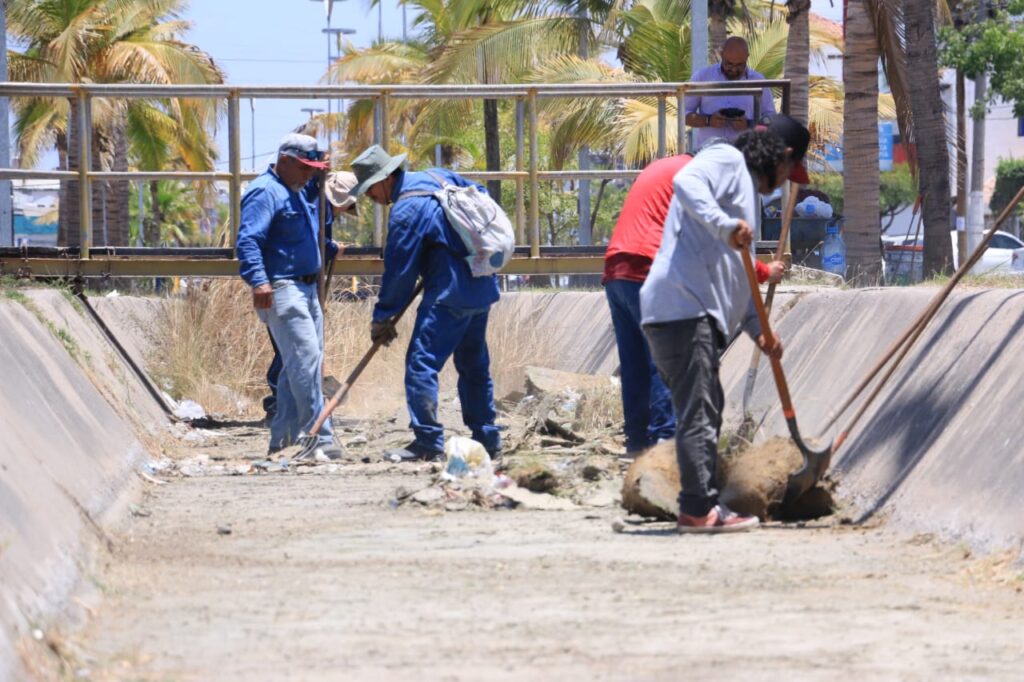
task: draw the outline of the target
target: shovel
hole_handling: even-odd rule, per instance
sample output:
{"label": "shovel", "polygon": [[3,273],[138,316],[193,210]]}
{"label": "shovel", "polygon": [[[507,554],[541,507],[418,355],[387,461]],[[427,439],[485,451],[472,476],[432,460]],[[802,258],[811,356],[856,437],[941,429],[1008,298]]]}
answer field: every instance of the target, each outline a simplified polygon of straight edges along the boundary
{"label": "shovel", "polygon": [[[756,425],[751,414],[750,403],[758,374],[761,357],[761,351],[755,346],[748,371],[742,400],[743,420],[739,432],[748,440],[752,440]],[[781,260],[789,234],[800,186],[796,183],[791,183],[789,196],[782,217],[781,228],[774,260]],[[765,299],[765,309],[770,314],[773,304],[776,287],[775,283],[770,282]]]}
{"label": "shovel", "polygon": [[[314,455],[319,444],[318,432],[333,412],[345,399],[350,389],[383,344],[383,341],[375,341],[331,398],[325,405],[319,416],[310,429],[307,435],[301,435],[298,440],[301,450],[293,457],[293,461],[302,461]],[[410,299],[405,305],[390,321],[391,326],[395,326],[412,303],[423,292],[423,282],[419,281]]]}
{"label": "shovel", "polygon": [[[792,439],[803,457],[802,467],[788,477],[784,500],[793,501],[811,489],[824,474],[829,465],[833,449],[832,443],[822,450],[811,449],[802,439],[797,422],[787,383],[780,360],[770,356],[771,365],[783,411]],[[757,314],[761,324],[762,332],[766,339],[773,338],[766,309],[762,300],[750,252],[747,248],[742,248],[741,253]]]}

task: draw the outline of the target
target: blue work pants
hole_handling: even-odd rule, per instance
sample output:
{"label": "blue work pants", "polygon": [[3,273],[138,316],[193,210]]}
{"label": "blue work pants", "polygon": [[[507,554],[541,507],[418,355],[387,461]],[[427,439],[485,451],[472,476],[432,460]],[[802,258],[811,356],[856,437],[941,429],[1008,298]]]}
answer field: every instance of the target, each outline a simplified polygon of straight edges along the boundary
{"label": "blue work pants", "polygon": [[[310,429],[324,406],[321,377],[323,357],[323,319],[315,283],[308,284],[291,280],[273,281],[273,301],[270,309],[256,311],[258,316],[268,327],[281,356],[283,367],[278,379],[276,410],[271,422],[270,452],[296,444],[300,435]],[[331,423],[328,419],[318,433],[321,442],[328,445],[333,441]]]}
{"label": "blue work pants", "polygon": [[451,356],[458,374],[458,391],[464,423],[472,431],[472,437],[483,445],[492,454],[500,451],[500,435],[495,423],[496,413],[493,396],[493,384],[490,374],[486,332],[489,308],[459,309],[436,304],[419,307],[406,358],[405,388],[412,429],[418,445],[428,450],[442,451],[444,446],[444,430],[437,417],[439,384],[437,376]]}
{"label": "blue work pants", "polygon": [[609,304],[619,357],[627,453],[637,453],[664,439],[672,438],[675,433],[675,422],[670,391],[662,380],[653,361],[648,343],[641,326],[640,291],[643,283],[626,280],[610,280],[605,285],[605,293]]}

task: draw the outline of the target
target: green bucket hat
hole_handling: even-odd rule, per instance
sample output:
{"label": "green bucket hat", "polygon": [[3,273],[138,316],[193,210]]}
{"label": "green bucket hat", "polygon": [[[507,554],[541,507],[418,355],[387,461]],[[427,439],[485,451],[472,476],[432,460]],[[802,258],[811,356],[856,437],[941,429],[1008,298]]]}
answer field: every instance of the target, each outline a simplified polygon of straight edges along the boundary
{"label": "green bucket hat", "polygon": [[357,179],[358,183],[350,194],[356,197],[363,195],[371,186],[385,179],[405,161],[407,154],[402,154],[392,157],[380,145],[373,145],[363,152],[352,162],[351,167]]}

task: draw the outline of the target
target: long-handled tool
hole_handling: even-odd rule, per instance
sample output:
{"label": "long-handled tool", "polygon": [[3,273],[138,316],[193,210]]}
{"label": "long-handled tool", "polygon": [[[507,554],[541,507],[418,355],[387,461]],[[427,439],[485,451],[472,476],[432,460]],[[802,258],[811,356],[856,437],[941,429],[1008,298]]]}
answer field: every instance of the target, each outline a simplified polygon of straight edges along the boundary
{"label": "long-handled tool", "polygon": [[[761,359],[761,350],[755,347],[753,351],[750,366],[748,370],[742,401],[743,421],[739,431],[749,439],[757,428],[751,413],[750,404],[758,373]],[[775,254],[775,261],[782,260],[789,234],[799,192],[799,184],[791,182],[788,200],[784,209],[778,243]],[[777,284],[773,282],[769,284],[765,300],[766,311],[770,316]]]}
{"label": "long-handled tool", "polygon": [[[828,468],[833,450],[831,443],[824,449],[817,450],[810,448],[801,437],[787,383],[780,360],[774,357],[769,356],[774,377],[786,421],[792,438],[803,457],[803,463],[800,469],[789,475],[784,500],[794,500],[814,486]],[[756,310],[765,339],[774,339],[765,305],[762,299],[749,249],[743,248],[741,253]]]}
{"label": "long-handled tool", "polygon": [[[350,389],[383,344],[383,341],[379,340],[374,342],[332,397],[325,405],[317,419],[311,427],[307,435],[300,436],[298,443],[303,448],[293,457],[293,461],[301,461],[313,456],[319,444],[318,432],[337,407],[344,401]],[[422,291],[424,286],[421,280],[417,285],[410,299],[400,311],[391,319],[390,324],[394,327]]]}
{"label": "long-handled tool", "polygon": [[968,259],[963,263],[946,284],[933,298],[928,305],[888,349],[839,407],[832,412],[827,419],[823,431],[830,429],[886,366],[893,361],[888,370],[851,420],[836,439],[834,449],[839,447],[876,397],[933,318],[956,285],[980,260],[996,232],[1014,211],[1024,197],[1024,188],[1021,188],[998,217],[994,226],[985,236]]}

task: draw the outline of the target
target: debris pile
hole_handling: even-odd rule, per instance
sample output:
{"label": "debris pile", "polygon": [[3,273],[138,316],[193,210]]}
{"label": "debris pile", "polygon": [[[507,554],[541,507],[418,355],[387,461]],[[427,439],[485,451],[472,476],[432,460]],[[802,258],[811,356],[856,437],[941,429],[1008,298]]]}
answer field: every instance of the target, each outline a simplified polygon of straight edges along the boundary
{"label": "debris pile", "polygon": [[[732,443],[722,451],[716,483],[723,503],[738,512],[755,515],[762,519],[805,520],[828,515],[834,510],[829,480],[823,481],[796,500],[783,500],[788,476],[802,465],[802,456],[789,439],[773,438],[760,444]],[[674,443],[666,442],[653,447],[638,458],[627,470],[622,489],[623,507],[631,513],[646,517],[675,521],[678,514],[679,474]]]}

